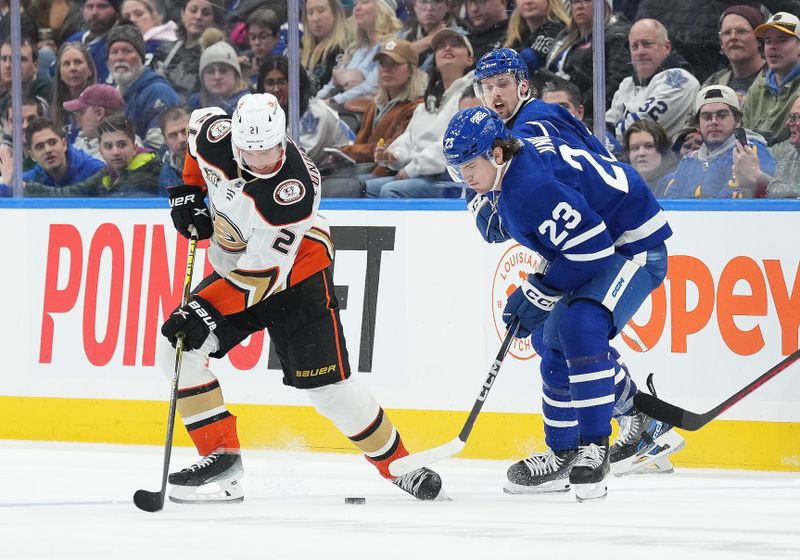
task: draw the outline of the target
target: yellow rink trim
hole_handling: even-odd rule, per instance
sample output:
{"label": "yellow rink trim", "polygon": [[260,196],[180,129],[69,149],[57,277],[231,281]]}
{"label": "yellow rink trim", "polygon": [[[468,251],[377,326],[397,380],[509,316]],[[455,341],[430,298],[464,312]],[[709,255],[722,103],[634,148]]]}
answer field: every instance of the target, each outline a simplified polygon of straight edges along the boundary
{"label": "yellow rink trim", "polygon": [[[119,400],[24,397],[0,397],[0,405],[5,421],[0,424],[0,439],[44,440],[163,445],[168,406],[166,402]],[[686,448],[672,457],[674,465],[687,467],[751,469],[761,470],[800,471],[800,422],[716,421],[696,432],[681,432],[687,442]],[[349,441],[311,407],[275,405],[232,404],[228,407],[238,418],[239,437],[243,447],[250,448],[300,449],[323,451],[356,452]],[[461,457],[514,460],[527,455],[531,451],[545,448],[541,417],[537,414],[482,412]],[[387,410],[388,414],[402,434],[407,448],[421,450],[444,443],[455,437],[466,419],[467,412],[415,410]],[[192,445],[178,420],[175,443],[182,446]]]}

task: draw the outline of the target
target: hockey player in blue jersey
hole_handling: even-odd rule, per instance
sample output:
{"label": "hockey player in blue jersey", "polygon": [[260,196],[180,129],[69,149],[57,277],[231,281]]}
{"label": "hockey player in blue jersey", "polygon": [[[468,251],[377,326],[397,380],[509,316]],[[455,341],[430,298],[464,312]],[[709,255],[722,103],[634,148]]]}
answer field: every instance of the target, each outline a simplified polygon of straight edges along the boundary
{"label": "hockey player in blue jersey", "polygon": [[[521,493],[567,490],[572,483],[579,501],[606,496],[605,480],[611,459],[623,466],[643,466],[682,448],[683,440],[671,427],[647,418],[631,407],[636,387],[609,342],[629,320],[649,294],[663,282],[667,267],[666,239],[672,234],[664,213],[641,178],[631,167],[549,135],[521,139],[510,132],[498,114],[484,106],[462,110],[453,117],[444,136],[443,147],[450,171],[479,194],[486,195],[506,233],[516,241],[540,254],[545,264],[509,296],[502,317],[507,324],[516,316],[521,321],[517,337],[539,336],[534,345],[540,351],[546,442],[550,449],[511,466],[506,492]],[[635,417],[644,425],[609,453],[612,415],[626,415],[632,422]]]}

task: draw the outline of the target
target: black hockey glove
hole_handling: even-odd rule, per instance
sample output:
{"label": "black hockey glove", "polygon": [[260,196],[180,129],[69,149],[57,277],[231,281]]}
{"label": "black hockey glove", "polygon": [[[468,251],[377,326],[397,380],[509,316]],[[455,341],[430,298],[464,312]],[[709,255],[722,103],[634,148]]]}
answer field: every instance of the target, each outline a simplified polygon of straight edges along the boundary
{"label": "black hockey glove", "polygon": [[213,233],[213,224],[208,207],[204,199],[205,195],[200,187],[188,185],[179,185],[168,189],[172,220],[176,230],[186,238],[190,239],[190,226],[193,225],[196,229],[199,240],[209,239]]}
{"label": "black hockey glove", "polygon": [[172,345],[176,346],[178,333],[184,333],[184,347],[187,351],[200,348],[208,337],[224,320],[224,316],[212,305],[201,297],[193,296],[191,300],[184,306],[176,308],[161,328],[162,335],[168,338]]}

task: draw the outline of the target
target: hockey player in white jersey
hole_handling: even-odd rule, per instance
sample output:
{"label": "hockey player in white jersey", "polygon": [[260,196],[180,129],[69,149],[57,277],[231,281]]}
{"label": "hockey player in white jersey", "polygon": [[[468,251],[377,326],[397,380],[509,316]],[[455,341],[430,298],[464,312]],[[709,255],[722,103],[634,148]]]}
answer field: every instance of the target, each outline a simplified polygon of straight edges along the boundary
{"label": "hockey player in white jersey", "polygon": [[225,405],[220,382],[206,365],[209,358],[220,358],[254,332],[267,328],[283,370],[283,384],[307,391],[313,406],[357,446],[383,476],[421,501],[443,497],[441,478],[427,467],[397,478],[388,473],[389,462],[408,454],[396,429],[365,385],[350,377],[348,355],[333,285],[331,265],[334,252],[327,223],[317,212],[320,201],[320,174],[312,162],[286,137],[284,112],[272,94],[253,94],[241,97],[231,118],[217,107],[194,110],[189,123],[188,153],[183,174],[185,184],[169,191],[175,228],[187,238],[193,225],[201,239],[209,239],[208,257],[214,269],[193,291],[188,304],[173,311],[163,325],[159,361],[164,371],[171,375],[178,333],[184,333],[184,351],[176,407],[201,459],[189,467],[169,475],[170,499],[177,502],[238,502],[245,499],[240,482],[243,471],[235,418]]}
{"label": "hockey player in white jersey", "polygon": [[[541,255],[547,265],[530,276],[509,296],[502,316],[506,324],[519,317],[517,337],[542,336],[533,346],[550,350],[542,355],[543,407],[549,453],[537,454],[509,470],[508,492],[564,491],[572,484],[580,501],[606,496],[605,478],[610,468],[609,440],[612,415],[637,415],[631,404],[637,388],[608,342],[624,327],[648,295],[664,281],[667,265],[666,239],[672,234],[664,213],[640,176],[629,166],[548,135],[521,139],[509,132],[499,115],[485,106],[461,111],[452,118],[442,142],[451,172],[481,195],[489,195],[493,208],[509,237]],[[617,460],[645,465],[680,449],[684,440],[668,426],[661,424],[646,437],[636,433],[635,445],[617,449]]]}

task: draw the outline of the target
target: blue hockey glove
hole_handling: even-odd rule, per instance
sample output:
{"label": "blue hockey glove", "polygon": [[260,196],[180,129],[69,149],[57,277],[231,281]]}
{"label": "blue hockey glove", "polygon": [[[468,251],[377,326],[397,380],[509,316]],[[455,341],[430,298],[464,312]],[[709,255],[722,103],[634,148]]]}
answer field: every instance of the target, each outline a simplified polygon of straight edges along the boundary
{"label": "blue hockey glove", "polygon": [[484,239],[490,243],[499,243],[507,240],[512,237],[507,233],[503,227],[501,218],[499,214],[492,204],[490,199],[484,195],[476,195],[468,204],[468,208],[475,218],[476,226]]}
{"label": "blue hockey glove", "polygon": [[537,328],[544,323],[557,302],[562,298],[562,293],[547,287],[541,282],[540,276],[529,274],[527,280],[509,296],[502,317],[507,326],[515,316],[520,318],[520,326],[516,334],[516,338],[526,338]]}
{"label": "blue hockey glove", "polygon": [[162,326],[161,331],[163,336],[167,337],[174,347],[177,341],[177,334],[184,333],[184,349],[191,350],[200,348],[208,337],[224,320],[224,316],[212,305],[201,297],[193,296],[191,300],[184,306],[176,308]]}

